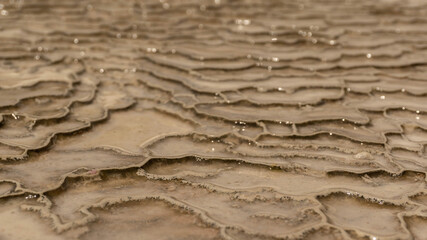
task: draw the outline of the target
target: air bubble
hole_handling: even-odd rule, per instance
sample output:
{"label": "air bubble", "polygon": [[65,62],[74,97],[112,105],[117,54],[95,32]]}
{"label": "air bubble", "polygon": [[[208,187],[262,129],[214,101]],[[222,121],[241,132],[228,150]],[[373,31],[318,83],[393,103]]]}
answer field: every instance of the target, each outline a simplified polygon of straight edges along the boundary
{"label": "air bubble", "polygon": [[147,52],[152,53],[156,53],[157,51],[157,49],[155,48],[150,48],[150,47],[146,49]]}
{"label": "air bubble", "polygon": [[236,19],[235,22],[237,25],[249,25],[251,24],[251,20],[247,19]]}

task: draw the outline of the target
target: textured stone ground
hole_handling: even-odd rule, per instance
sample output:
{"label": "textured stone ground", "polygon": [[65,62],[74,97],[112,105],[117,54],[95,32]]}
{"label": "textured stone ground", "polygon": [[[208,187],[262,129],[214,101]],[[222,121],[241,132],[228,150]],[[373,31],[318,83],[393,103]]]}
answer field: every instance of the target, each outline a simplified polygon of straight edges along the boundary
{"label": "textured stone ground", "polygon": [[427,239],[427,1],[365,1],[361,0],[285,1],[189,1],[132,1],[102,0],[84,1],[13,0],[0,2],[0,239],[372,239]]}

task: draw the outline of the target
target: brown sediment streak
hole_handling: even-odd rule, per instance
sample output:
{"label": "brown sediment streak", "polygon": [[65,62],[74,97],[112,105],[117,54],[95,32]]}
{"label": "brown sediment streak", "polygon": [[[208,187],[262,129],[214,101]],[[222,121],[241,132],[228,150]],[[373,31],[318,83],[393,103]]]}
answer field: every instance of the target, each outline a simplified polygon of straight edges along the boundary
{"label": "brown sediment streak", "polygon": [[427,235],[427,34],[426,3],[418,0],[344,1],[232,1],[228,0],[140,1],[42,1],[0,1],[0,239],[110,239],[143,237],[148,239],[234,239],[425,239]]}

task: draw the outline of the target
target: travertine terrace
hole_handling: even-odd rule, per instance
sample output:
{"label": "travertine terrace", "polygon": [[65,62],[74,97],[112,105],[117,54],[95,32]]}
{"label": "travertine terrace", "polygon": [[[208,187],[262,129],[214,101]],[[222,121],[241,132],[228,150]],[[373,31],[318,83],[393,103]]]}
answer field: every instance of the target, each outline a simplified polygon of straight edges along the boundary
{"label": "travertine terrace", "polygon": [[238,239],[364,239],[368,240],[427,239],[427,1],[397,0],[300,0],[234,0],[127,0],[2,0],[0,4],[0,239],[104,239]]}

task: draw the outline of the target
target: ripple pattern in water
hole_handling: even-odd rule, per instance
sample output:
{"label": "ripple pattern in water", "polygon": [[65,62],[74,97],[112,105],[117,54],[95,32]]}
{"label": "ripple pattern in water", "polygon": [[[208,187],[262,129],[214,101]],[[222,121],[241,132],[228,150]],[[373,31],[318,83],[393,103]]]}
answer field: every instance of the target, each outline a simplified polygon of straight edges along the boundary
{"label": "ripple pattern in water", "polygon": [[427,239],[427,2],[414,0],[353,0],[283,1],[183,0],[137,1],[89,0],[78,1],[28,0],[3,0],[0,6],[0,239],[123,239],[228,239]]}

